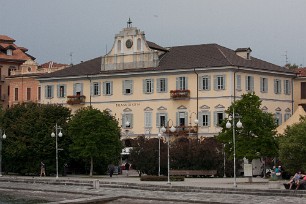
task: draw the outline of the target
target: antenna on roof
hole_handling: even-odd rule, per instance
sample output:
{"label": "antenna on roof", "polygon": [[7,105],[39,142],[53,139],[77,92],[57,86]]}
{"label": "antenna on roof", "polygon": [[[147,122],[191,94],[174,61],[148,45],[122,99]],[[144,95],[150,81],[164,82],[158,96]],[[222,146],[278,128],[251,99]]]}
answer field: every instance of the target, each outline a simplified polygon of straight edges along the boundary
{"label": "antenna on roof", "polygon": [[70,63],[71,67],[73,64],[72,60],[73,52],[70,52]]}
{"label": "antenna on roof", "polygon": [[107,49],[107,45],[106,43],[105,53],[106,51],[105,55],[106,55],[108,51]]}
{"label": "antenna on roof", "polygon": [[129,19],[127,23],[127,28],[130,28],[132,26],[132,22],[129,16]]}
{"label": "antenna on roof", "polygon": [[288,58],[287,51],[285,51],[285,55],[281,55],[284,56],[285,56],[285,64],[286,66],[289,62],[288,63]]}

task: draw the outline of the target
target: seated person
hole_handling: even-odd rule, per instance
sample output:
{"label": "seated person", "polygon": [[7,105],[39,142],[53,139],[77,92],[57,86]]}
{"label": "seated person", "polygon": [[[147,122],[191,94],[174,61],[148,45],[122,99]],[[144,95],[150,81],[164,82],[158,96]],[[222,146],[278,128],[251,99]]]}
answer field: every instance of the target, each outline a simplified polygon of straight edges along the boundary
{"label": "seated person", "polygon": [[302,178],[303,179],[298,180],[296,184],[297,185],[296,190],[298,190],[301,184],[302,185],[306,183],[306,177],[304,174]]}
{"label": "seated person", "polygon": [[290,184],[289,190],[292,189],[293,184],[295,184],[301,179],[303,175],[302,176],[301,171],[300,171],[296,173],[289,182],[288,184]]}

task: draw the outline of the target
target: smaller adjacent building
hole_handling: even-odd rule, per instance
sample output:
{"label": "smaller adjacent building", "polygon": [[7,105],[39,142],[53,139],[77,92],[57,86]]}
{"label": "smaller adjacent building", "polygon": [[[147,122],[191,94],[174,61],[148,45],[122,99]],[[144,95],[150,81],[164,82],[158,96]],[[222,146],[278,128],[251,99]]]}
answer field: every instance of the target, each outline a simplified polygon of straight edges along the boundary
{"label": "smaller adjacent building", "polygon": [[24,69],[32,69],[37,66],[36,61],[35,63],[35,58],[27,53],[28,49],[26,48],[17,46],[14,39],[8,36],[4,35],[0,35],[0,102],[2,106],[3,107],[7,107],[9,102],[10,92],[11,94],[10,86],[6,79],[6,77],[11,76],[13,72],[18,72]]}
{"label": "smaller adjacent building", "polygon": [[36,62],[31,61],[27,61],[21,65],[20,69],[12,71],[11,75],[5,78],[9,85],[9,90],[10,94],[8,100],[8,106],[12,106],[12,105],[24,102],[40,102],[41,98],[41,87],[39,83],[40,82],[35,79],[45,73],[49,73],[63,69],[70,65],[57,63],[50,61],[38,66]]}

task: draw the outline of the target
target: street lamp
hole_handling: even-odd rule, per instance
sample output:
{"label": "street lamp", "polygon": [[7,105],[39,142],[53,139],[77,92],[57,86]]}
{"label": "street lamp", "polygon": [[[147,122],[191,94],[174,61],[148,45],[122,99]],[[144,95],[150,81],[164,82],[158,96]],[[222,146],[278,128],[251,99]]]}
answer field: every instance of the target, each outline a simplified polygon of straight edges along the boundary
{"label": "street lamp", "polygon": [[160,142],[161,134],[159,131],[158,135],[159,143],[159,148],[158,161],[158,166],[159,164],[158,169],[158,176],[160,176]]}
{"label": "street lamp", "polygon": [[[194,121],[194,122],[197,127],[199,122],[197,115],[197,113],[193,112],[192,112],[189,117],[189,122],[190,120],[189,125],[190,123],[189,127],[190,125],[189,130],[189,135],[190,137],[190,132],[192,125],[192,121],[191,118],[192,120],[192,115],[195,114],[196,116],[195,120]],[[198,126],[197,128],[196,133],[197,139],[198,141]]]}
{"label": "street lamp", "polygon": [[[233,148],[234,164],[234,187],[237,187],[236,180],[236,155],[235,138],[235,125],[238,127],[236,128],[241,128],[242,126],[242,122],[241,124],[240,118],[239,121],[238,121],[236,125],[235,123],[235,118],[239,118],[241,117],[235,115],[234,109],[233,107],[233,111],[232,115],[229,116],[229,119],[226,124],[226,128],[230,129],[232,126],[233,130]],[[232,120],[232,124],[228,121]]]}
{"label": "street lamp", "polygon": [[6,138],[5,132],[2,136],[2,131],[0,128],[0,176],[2,176],[2,140]]}
{"label": "street lamp", "polygon": [[[55,137],[56,141],[56,178],[58,178],[58,149],[59,151],[58,146],[58,137],[62,137],[63,135],[61,131],[62,129],[61,127],[57,125],[57,124],[56,122],[55,131],[57,133],[52,132],[51,135],[51,137]],[[58,134],[58,130],[60,131]]]}
{"label": "street lamp", "polygon": [[[170,139],[170,133],[168,130],[168,157],[167,155],[168,161],[168,180],[167,184],[171,184],[170,179],[170,157],[169,153]],[[176,131],[176,129],[173,125],[173,122],[170,118],[167,122],[167,129],[169,129],[169,123],[171,120],[172,124],[170,130],[172,133]],[[163,126],[161,129],[161,130],[164,134],[166,132],[166,128]]]}

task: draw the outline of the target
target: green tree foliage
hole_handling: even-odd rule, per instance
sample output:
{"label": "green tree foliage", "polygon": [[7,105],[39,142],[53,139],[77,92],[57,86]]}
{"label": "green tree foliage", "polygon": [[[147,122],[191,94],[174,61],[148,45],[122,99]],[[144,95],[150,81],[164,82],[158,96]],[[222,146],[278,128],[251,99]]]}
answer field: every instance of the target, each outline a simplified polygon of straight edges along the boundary
{"label": "green tree foliage", "polygon": [[[218,142],[215,138],[206,138],[203,142],[198,142],[194,139],[189,139],[181,136],[176,138],[172,138],[170,142],[170,169],[207,170],[218,170],[218,172],[223,174],[223,159],[222,144]],[[146,139],[143,137],[138,137],[135,141],[133,149],[130,154],[129,161],[134,165],[132,166],[141,173],[145,173],[151,175],[157,175],[158,171],[158,138]],[[167,144],[166,140],[161,140],[161,174],[167,175]]]}
{"label": "green tree foliage", "polygon": [[[3,141],[4,171],[20,173],[25,174],[30,173],[37,174],[40,170],[40,161],[45,161],[47,173],[55,172],[55,139],[51,137],[51,133],[55,131],[54,126],[57,123],[63,127],[63,132],[64,136],[60,139],[59,144],[60,147],[64,147],[68,145],[70,140],[65,132],[66,126],[66,122],[69,118],[71,113],[69,109],[59,105],[47,105],[32,103],[24,103],[15,105],[5,110],[2,119],[2,126],[7,138]],[[68,150],[64,148],[60,153],[59,159],[60,163],[66,162],[68,154]]]}
{"label": "green tree foliage", "polygon": [[120,158],[120,154],[122,147],[120,139],[120,129],[118,125],[118,121],[106,111],[102,112],[100,110],[90,107],[86,107],[80,109],[76,111],[75,115],[73,115],[71,121],[69,121],[69,133],[72,139],[72,144],[70,145],[71,157],[83,159],[90,163],[90,177],[93,173],[93,167],[94,161],[98,163],[102,161],[111,162],[116,161]]}
{"label": "green tree foliage", "polygon": [[300,122],[287,127],[284,133],[284,134],[279,137],[279,159],[281,160],[282,164],[286,169],[286,171],[290,172],[292,174],[300,170],[306,171],[306,159],[305,161],[304,157],[306,154],[306,117],[301,117]]}
{"label": "green tree foliage", "polygon": [[291,64],[289,63],[284,66],[292,70],[299,68],[299,66],[294,63],[295,64]]}
{"label": "green tree foliage", "polygon": [[[275,138],[276,131],[275,133],[276,124],[273,115],[270,113],[265,112],[260,109],[261,103],[260,98],[253,93],[249,93],[247,94],[243,94],[241,99],[234,102],[225,112],[228,114],[232,114],[234,109],[235,118],[238,114],[243,125],[242,129],[235,128],[236,148],[236,157],[241,159],[245,157],[250,160],[255,159],[261,157],[268,157],[277,156],[278,148]],[[227,129],[226,127],[226,123],[228,119],[225,119],[221,125],[222,129],[218,136],[219,141],[227,145],[226,146],[225,150],[228,155],[233,155],[233,128]],[[235,120],[235,126],[238,121],[237,117]],[[230,121],[231,123],[234,121]]]}
{"label": "green tree foliage", "polygon": [[[159,142],[158,138],[147,139],[143,136],[138,136],[133,142],[133,148],[129,156],[129,161],[132,165],[132,167],[138,171],[140,175],[144,173],[150,175],[157,175],[158,173],[158,158]],[[167,144],[163,142],[162,138],[160,141],[160,145],[161,163],[160,162],[161,168],[161,172],[162,174],[166,174],[167,170]]]}

